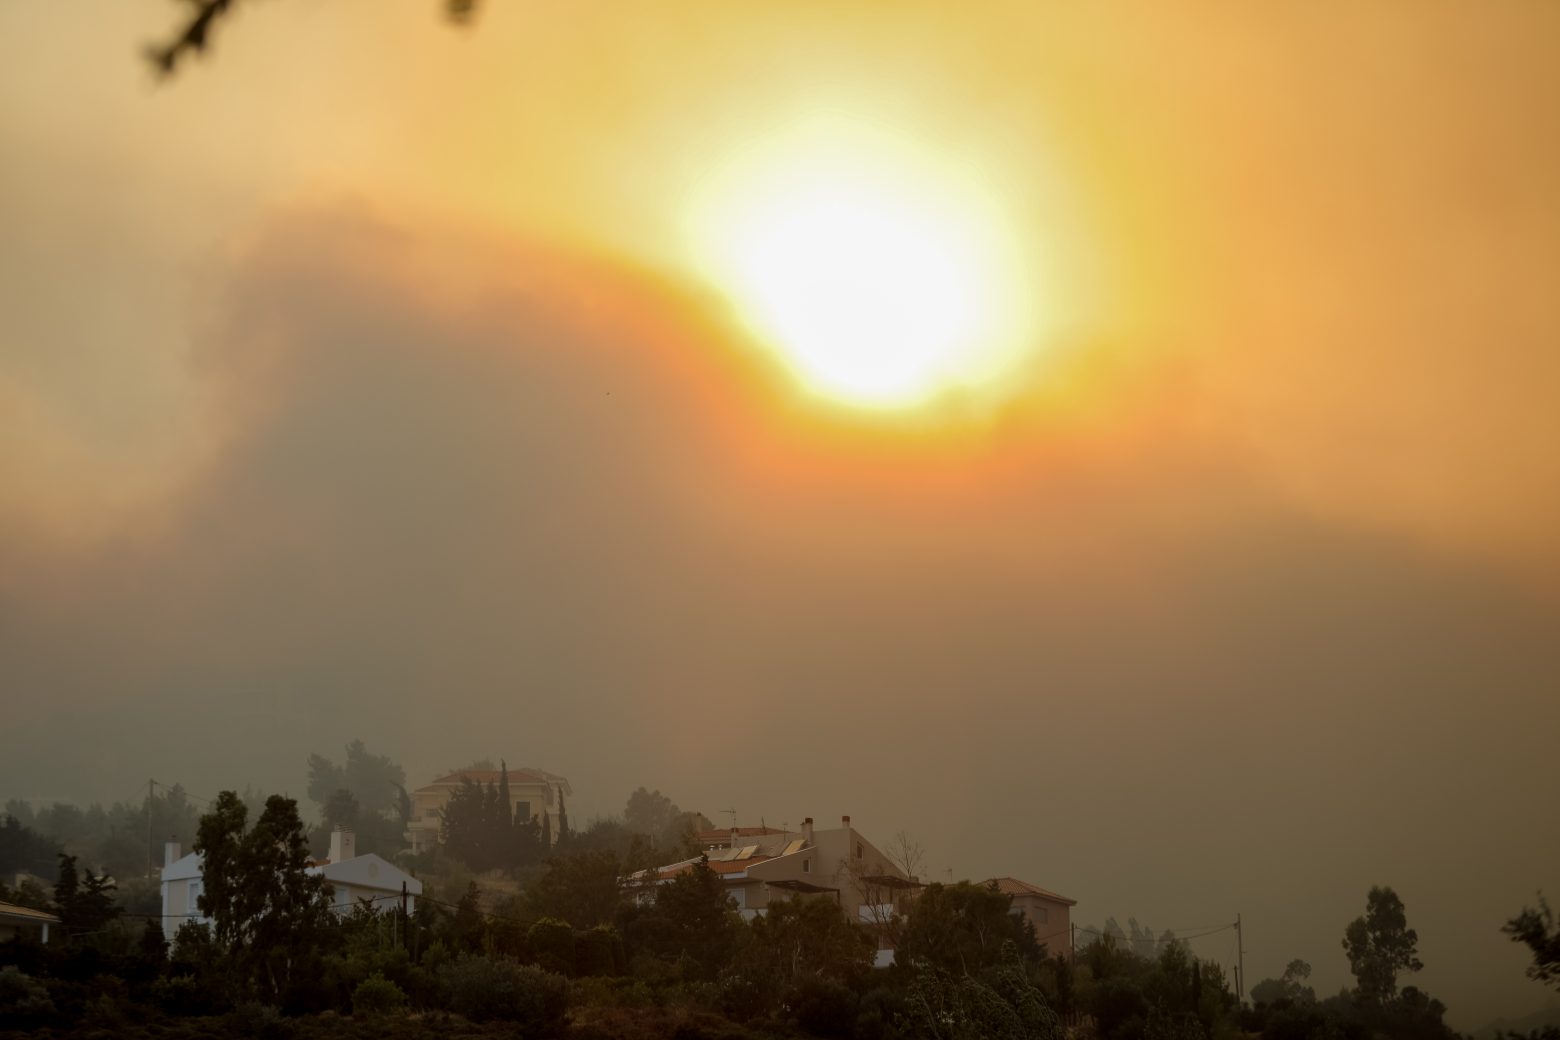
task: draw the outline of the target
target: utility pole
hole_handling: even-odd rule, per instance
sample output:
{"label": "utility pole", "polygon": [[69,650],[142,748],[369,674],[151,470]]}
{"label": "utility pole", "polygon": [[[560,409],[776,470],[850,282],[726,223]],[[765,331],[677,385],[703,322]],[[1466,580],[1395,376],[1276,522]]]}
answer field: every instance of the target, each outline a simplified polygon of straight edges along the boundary
{"label": "utility pole", "polygon": [[1243,1005],[1245,1000],[1244,981],[1244,968],[1243,959],[1244,955],[1243,942],[1243,934],[1241,916],[1238,912],[1236,924],[1238,957],[1237,966],[1237,997]]}
{"label": "utility pole", "polygon": [[1070,922],[1070,959],[1076,961],[1076,922]]}
{"label": "utility pole", "polygon": [[401,920],[401,930],[402,948],[406,949],[408,944],[407,927],[407,904],[408,896],[406,883],[403,879],[401,886],[400,912]]}

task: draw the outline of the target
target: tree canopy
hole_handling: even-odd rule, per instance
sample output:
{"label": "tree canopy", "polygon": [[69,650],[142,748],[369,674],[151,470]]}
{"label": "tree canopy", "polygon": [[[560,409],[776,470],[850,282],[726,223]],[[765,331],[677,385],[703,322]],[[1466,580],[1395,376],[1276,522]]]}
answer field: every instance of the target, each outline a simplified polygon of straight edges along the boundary
{"label": "tree canopy", "polygon": [[1540,892],[1536,909],[1524,906],[1521,912],[1505,924],[1503,930],[1515,942],[1520,942],[1528,946],[1532,953],[1533,960],[1527,971],[1530,978],[1560,988],[1560,928],[1556,928],[1553,911]]}
{"label": "tree canopy", "polygon": [[331,889],[322,876],[308,872],[309,856],[305,832],[293,799],[272,795],[252,828],[247,828],[247,808],[233,791],[223,791],[200,821],[196,849],[203,854],[199,910],[213,921],[215,942],[240,966],[245,979],[273,1002],[290,986],[299,955],[308,950],[329,920]]}
{"label": "tree canopy", "polygon": [[1361,999],[1369,1003],[1384,1004],[1397,995],[1399,974],[1419,971],[1424,967],[1417,954],[1417,932],[1408,927],[1403,903],[1392,888],[1373,886],[1368,893],[1366,914],[1348,924],[1342,944],[1357,982],[1356,991]]}

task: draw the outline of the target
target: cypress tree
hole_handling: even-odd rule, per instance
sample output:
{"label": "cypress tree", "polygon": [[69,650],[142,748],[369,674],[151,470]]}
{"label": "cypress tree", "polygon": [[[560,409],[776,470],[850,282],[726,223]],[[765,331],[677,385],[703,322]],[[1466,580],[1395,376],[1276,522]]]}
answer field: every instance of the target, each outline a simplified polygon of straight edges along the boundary
{"label": "cypress tree", "polygon": [[559,824],[558,842],[561,847],[569,837],[569,830],[567,814],[561,785],[557,785],[559,808],[558,812]]}
{"label": "cypress tree", "polygon": [[499,865],[506,868],[514,867],[518,859],[518,849],[519,843],[514,828],[513,809],[506,762],[501,759],[501,766],[498,793],[498,810],[495,826],[496,859]]}

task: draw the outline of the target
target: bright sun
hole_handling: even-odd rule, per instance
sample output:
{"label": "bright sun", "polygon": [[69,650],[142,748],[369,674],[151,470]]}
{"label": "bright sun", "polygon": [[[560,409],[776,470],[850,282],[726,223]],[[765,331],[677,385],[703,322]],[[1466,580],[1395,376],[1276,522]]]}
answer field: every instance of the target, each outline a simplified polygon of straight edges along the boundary
{"label": "bright sun", "polygon": [[976,187],[939,174],[934,165],[860,133],[835,127],[796,134],[748,158],[700,200],[698,231],[710,275],[734,301],[749,329],[815,394],[858,407],[896,409],[918,405],[952,389],[979,390],[1009,369],[1023,331],[1015,260],[986,197]]}

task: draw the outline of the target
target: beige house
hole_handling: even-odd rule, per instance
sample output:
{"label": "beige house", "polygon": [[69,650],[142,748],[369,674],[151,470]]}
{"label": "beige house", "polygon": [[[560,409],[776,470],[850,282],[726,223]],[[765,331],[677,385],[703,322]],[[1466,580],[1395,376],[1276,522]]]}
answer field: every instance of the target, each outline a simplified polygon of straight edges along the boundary
{"label": "beige house", "polygon": [[[501,778],[501,770],[465,769],[442,777],[411,793],[412,810],[405,836],[413,853],[437,846],[440,830],[440,811],[467,779],[484,788],[490,784],[497,788]],[[526,768],[508,770],[511,811],[515,819],[526,820],[548,817],[552,834],[558,834],[557,792],[560,788],[565,797],[573,793],[567,779],[542,770]]]}
{"label": "beige house", "polygon": [[46,912],[6,902],[0,902],[0,942],[10,941],[26,935],[36,936],[43,943],[49,942],[50,928],[60,924],[59,916]]}
{"label": "beige house", "polygon": [[[839,828],[819,830],[808,817],[798,832],[769,828],[734,828],[726,832],[706,832],[699,837],[710,841],[704,854],[710,869],[721,877],[732,900],[745,919],[761,915],[777,900],[808,896],[832,899],[849,918],[873,930],[879,939],[879,963],[888,963],[892,957],[891,927],[908,910],[908,901],[921,886],[919,880],[909,876],[851,825],[850,816],[843,816]],[[631,880],[652,884],[665,883],[694,867],[699,858],[692,858],[639,874]]]}
{"label": "beige house", "polygon": [[984,883],[1012,897],[1011,910],[1023,915],[1033,927],[1037,940],[1046,946],[1048,954],[1062,954],[1070,956],[1072,952],[1070,909],[1077,904],[1075,900],[1011,877],[992,878]]}

